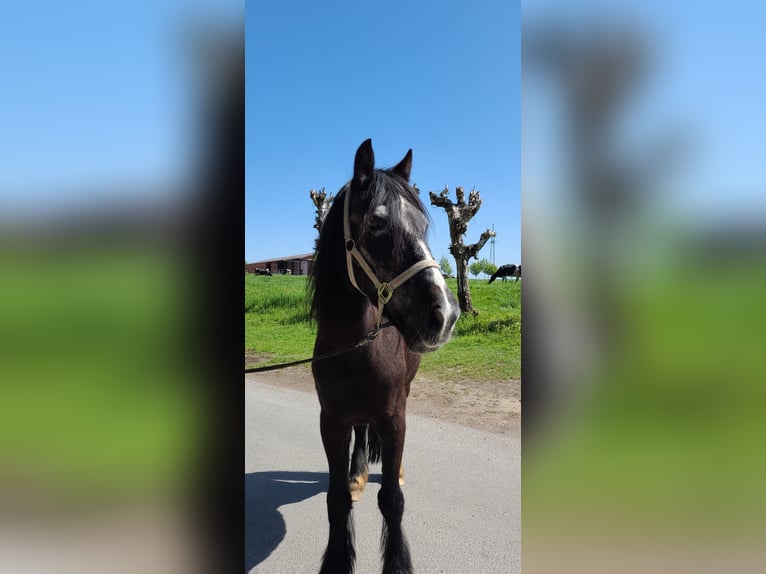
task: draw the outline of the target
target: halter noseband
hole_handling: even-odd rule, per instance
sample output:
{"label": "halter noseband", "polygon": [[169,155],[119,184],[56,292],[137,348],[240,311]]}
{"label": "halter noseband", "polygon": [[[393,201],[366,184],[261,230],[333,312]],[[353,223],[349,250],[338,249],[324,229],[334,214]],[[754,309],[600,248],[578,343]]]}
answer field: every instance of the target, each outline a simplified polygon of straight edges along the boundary
{"label": "halter noseband", "polygon": [[351,284],[363,295],[367,296],[358,285],[356,281],[353,266],[353,259],[357,262],[375,287],[377,291],[377,309],[378,313],[377,326],[373,332],[376,336],[381,326],[383,307],[388,303],[396,289],[419,272],[430,267],[440,267],[434,259],[424,259],[414,264],[389,282],[381,282],[358,249],[351,235],[349,213],[350,186],[346,191],[344,201],[344,236],[348,274]]}

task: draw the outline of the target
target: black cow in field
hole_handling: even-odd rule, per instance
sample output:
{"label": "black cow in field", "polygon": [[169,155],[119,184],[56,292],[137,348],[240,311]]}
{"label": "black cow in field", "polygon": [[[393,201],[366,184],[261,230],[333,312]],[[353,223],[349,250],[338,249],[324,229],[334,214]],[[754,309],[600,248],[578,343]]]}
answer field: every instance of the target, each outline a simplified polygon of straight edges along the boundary
{"label": "black cow in field", "polygon": [[521,265],[510,264],[506,264],[499,267],[496,272],[492,275],[488,282],[488,283],[492,283],[496,278],[501,277],[504,283],[507,277],[515,277],[517,282],[520,278],[521,274]]}

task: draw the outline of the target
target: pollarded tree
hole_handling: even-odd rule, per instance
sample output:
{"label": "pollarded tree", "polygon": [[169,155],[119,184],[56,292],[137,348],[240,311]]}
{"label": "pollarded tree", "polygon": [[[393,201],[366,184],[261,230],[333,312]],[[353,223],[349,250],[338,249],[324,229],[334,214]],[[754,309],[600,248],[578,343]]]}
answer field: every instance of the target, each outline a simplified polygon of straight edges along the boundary
{"label": "pollarded tree", "polygon": [[[310,197],[315,206],[316,212],[314,228],[319,232],[324,219],[332,204],[333,198],[331,193],[328,198],[324,188],[319,191],[312,189],[310,191]],[[315,240],[315,251],[318,243],[318,236]]]}
{"label": "pollarded tree", "polygon": [[488,229],[482,233],[476,244],[464,245],[463,237],[467,230],[470,219],[476,214],[482,203],[479,192],[472,188],[466,204],[464,190],[461,186],[456,188],[457,203],[453,203],[448,197],[449,189],[446,185],[444,190],[438,195],[431,191],[429,195],[431,204],[445,209],[449,223],[451,243],[449,250],[455,259],[457,268],[458,299],[461,311],[477,314],[472,305],[468,280],[468,262],[471,257],[478,259],[478,252],[495,233]]}

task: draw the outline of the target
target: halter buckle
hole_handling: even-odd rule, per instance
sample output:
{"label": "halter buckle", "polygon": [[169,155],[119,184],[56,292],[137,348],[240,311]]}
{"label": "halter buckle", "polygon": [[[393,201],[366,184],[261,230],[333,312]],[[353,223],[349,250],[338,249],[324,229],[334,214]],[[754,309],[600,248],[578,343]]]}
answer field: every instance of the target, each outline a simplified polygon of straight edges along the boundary
{"label": "halter buckle", "polygon": [[377,291],[379,301],[380,301],[384,304],[388,303],[391,298],[393,294],[393,289],[386,283],[382,283],[379,287]]}
{"label": "halter buckle", "polygon": [[379,333],[381,328],[379,324],[375,329],[369,332],[363,340],[363,344],[365,343],[374,341],[377,337]]}
{"label": "halter buckle", "polygon": [[347,239],[345,246],[347,251],[350,252],[355,248],[355,243],[353,239],[349,239],[348,241]]}

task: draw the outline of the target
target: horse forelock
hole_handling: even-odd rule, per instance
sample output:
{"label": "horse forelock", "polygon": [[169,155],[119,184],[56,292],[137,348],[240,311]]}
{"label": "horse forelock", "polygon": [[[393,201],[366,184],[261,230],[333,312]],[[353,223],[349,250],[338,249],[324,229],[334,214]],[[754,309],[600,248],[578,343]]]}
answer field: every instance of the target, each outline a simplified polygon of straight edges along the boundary
{"label": "horse forelock", "polygon": [[428,223],[432,222],[430,216],[414,187],[405,182],[401,177],[389,170],[386,170],[378,172],[386,178],[385,184],[396,192],[396,196],[402,197],[426,217]]}
{"label": "horse forelock", "polygon": [[[422,239],[421,230],[417,229],[413,220],[413,211],[423,217],[426,231],[431,221],[429,215],[416,192],[409,184],[396,174],[388,170],[376,170],[374,179],[369,188],[369,195],[364,198],[370,200],[366,208],[368,214],[386,213],[388,221],[388,225],[392,228],[389,237],[390,242],[387,246],[390,251],[389,261],[395,265],[402,266],[409,247]],[[369,239],[369,231],[364,224],[359,231],[359,238],[363,244]],[[401,270],[395,270],[394,276]],[[414,209],[406,209],[409,205]]]}

